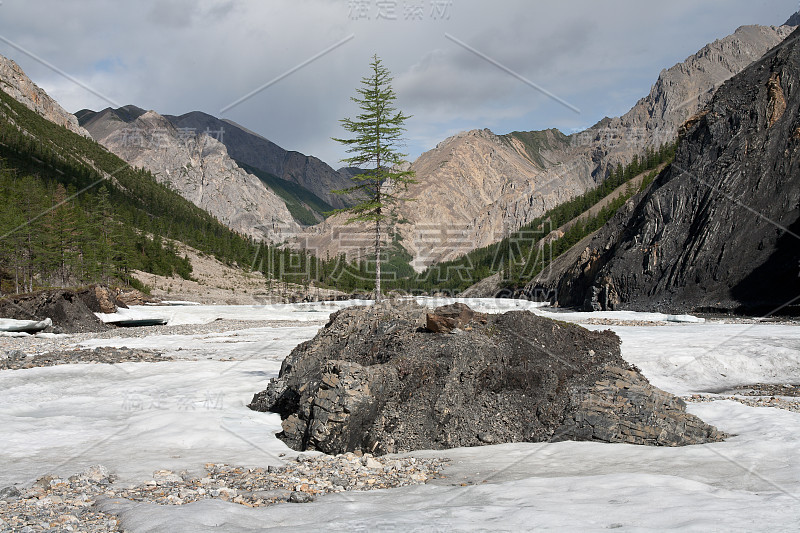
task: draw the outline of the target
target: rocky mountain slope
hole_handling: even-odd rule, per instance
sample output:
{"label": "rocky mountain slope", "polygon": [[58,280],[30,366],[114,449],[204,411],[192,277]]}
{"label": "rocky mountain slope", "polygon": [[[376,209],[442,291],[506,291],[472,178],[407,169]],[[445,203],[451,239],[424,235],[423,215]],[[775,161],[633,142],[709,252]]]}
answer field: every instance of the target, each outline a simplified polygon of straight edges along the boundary
{"label": "rocky mountain slope", "polygon": [[146,110],[133,105],[129,105],[116,109],[107,108],[99,112],[84,109],[75,113],[80,125],[86,129],[95,140],[105,137],[132,122],[147,112]]}
{"label": "rocky mountain slope", "polygon": [[[654,147],[675,140],[679,127],[707,103],[719,85],[746,67],[784,39],[792,30],[787,26],[744,26],[731,35],[708,45],[685,61],[662,72],[650,93],[622,117],[603,120],[588,130],[568,137],[555,130],[497,135],[485,129],[461,133],[442,142],[434,149],[421,155],[412,165],[419,183],[411,187],[408,196],[416,200],[400,207],[400,218],[411,222],[399,227],[403,246],[414,256],[413,265],[418,272],[431,264],[458,257],[473,249],[496,242],[549,209],[597,185],[618,164],[626,164],[650,146]],[[323,225],[307,230],[300,243],[315,249],[322,256],[343,251],[341,233],[354,234],[357,228],[343,227],[338,220],[329,220]],[[361,240],[356,237],[347,241],[353,245]]]}
{"label": "rocky mountain slope", "polygon": [[288,151],[265,138],[232,121],[219,119],[203,112],[192,112],[179,116],[165,116],[177,128],[186,128],[197,131],[224,132],[217,138],[227,147],[229,155],[235,160],[273,175],[279,178],[302,186],[335,208],[345,207],[345,198],[330,191],[348,187],[350,175],[346,170],[336,171],[318,158],[293,151]]}
{"label": "rocky mountain slope", "polygon": [[800,75],[800,30],[795,31],[792,36],[718,89],[709,105],[687,124],[673,165],[660,175],[649,190],[631,200],[582,250],[576,262],[555,264],[551,278],[538,280],[539,284],[552,290],[560,305],[590,308],[618,308],[675,310],[720,309],[765,313],[798,306],[800,291]]}
{"label": "rocky mountain slope", "polygon": [[[273,192],[282,198],[296,221],[306,225],[315,224],[324,220],[326,212],[352,204],[352,198],[335,194],[331,191],[350,186],[351,170],[346,168],[336,171],[319,159],[296,152],[287,151],[263,137],[231,121],[222,120],[202,112],[197,111],[178,116],[163,115],[183,138],[206,133],[224,145],[229,155],[241,169],[257,177]],[[95,139],[104,139],[112,132],[125,127],[146,112],[133,104],[116,109],[107,108],[98,112],[86,109],[75,113],[81,124],[87,128]]]}
{"label": "rocky mountain slope", "polygon": [[13,60],[0,56],[0,89],[33,111],[50,121],[86,137],[90,137],[89,133],[80,126],[76,117],[66,111],[44,91],[28,78],[21,68]]}
{"label": "rocky mountain slope", "polygon": [[175,128],[169,120],[153,111],[144,111],[134,106],[128,106],[119,110],[107,109],[100,113],[80,112],[81,120],[92,135],[98,142],[133,166],[149,170],[161,183],[166,183],[184,197],[213,215],[233,230],[260,240],[280,241],[299,230],[299,226],[294,220],[283,201],[254,176],[241,169],[229,156],[225,145],[214,137],[216,133]]}

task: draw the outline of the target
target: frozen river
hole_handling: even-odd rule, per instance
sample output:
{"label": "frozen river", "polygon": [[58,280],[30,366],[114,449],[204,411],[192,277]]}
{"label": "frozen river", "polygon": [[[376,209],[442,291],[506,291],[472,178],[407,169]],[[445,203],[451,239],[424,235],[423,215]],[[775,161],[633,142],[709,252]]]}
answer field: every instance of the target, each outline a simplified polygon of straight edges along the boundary
{"label": "frozen river", "polygon": [[[800,530],[800,414],[785,409],[746,406],[735,400],[689,403],[689,411],[733,436],[724,442],[676,449],[582,442],[511,444],[415,454],[452,458],[444,479],[415,487],[328,495],[308,504],[283,504],[255,509],[214,499],[176,507],[127,502],[107,503],[130,531],[262,531],[266,529],[346,531],[506,531],[551,529],[561,531],[659,531]],[[110,346],[158,349],[176,361],[106,365],[67,365],[0,372],[0,486],[31,483],[44,474],[70,475],[98,462],[116,473],[122,482],[143,482],[157,469],[201,471],[207,462],[266,467],[297,455],[273,435],[281,429],[278,415],[253,412],[245,406],[279,370],[282,359],[299,343],[312,337],[337,307],[368,302],[251,306],[139,307],[124,311],[123,318],[164,317],[172,324],[208,324],[219,318],[276,321],[274,326],[226,331],[222,321],[218,332],[178,335],[126,336],[79,341],[83,347]],[[800,384],[800,329],[792,325],[703,323],[688,317],[630,313],[564,314],[521,301],[469,300],[473,309],[490,312],[524,309],[563,320],[612,319],[621,325],[586,327],[615,330],[622,340],[622,357],[639,367],[654,385],[679,395],[710,393],[752,383]]]}

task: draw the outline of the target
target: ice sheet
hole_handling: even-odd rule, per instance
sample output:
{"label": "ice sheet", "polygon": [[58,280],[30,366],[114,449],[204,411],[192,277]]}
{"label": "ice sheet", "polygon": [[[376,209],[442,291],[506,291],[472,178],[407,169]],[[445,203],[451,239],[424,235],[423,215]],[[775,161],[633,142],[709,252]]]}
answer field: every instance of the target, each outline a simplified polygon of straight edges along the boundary
{"label": "ice sheet", "polygon": [[393,490],[332,495],[303,506],[301,513],[291,504],[254,509],[216,501],[199,502],[183,508],[115,501],[104,502],[103,508],[122,513],[124,525],[134,532],[167,529],[177,532],[222,530],[237,531],[275,530],[376,531],[516,531],[527,530],[598,531],[617,529],[624,531],[717,531],[746,530],[795,531],[800,515],[798,492],[800,468],[795,460],[799,451],[800,416],[782,411],[749,408],[734,402],[715,402],[692,410],[715,424],[726,423],[739,435],[724,443],[680,448],[662,448],[594,443],[512,444],[424,453],[450,456],[454,462],[447,479],[428,485]]}
{"label": "ice sheet", "polygon": [[299,325],[295,327],[275,327],[253,328],[226,332],[189,335],[155,335],[144,337],[117,337],[82,341],[76,345],[86,348],[107,347],[149,349],[159,351],[174,358],[189,359],[205,358],[210,359],[234,359],[238,360],[263,359],[282,360],[294,347],[315,335],[320,327]]}
{"label": "ice sheet", "polygon": [[[761,383],[779,384],[800,382],[800,328],[791,325],[757,324],[744,325],[716,324],[701,325],[688,324],[656,327],[639,327],[621,326],[611,327],[622,339],[622,356],[639,367],[644,375],[656,386],[678,395],[726,390],[738,385]],[[585,326],[590,329],[608,329],[608,326]]]}
{"label": "ice sheet", "polygon": [[330,314],[340,309],[356,305],[369,305],[374,302],[364,300],[350,300],[339,302],[321,302],[294,304],[236,305],[220,305],[148,306],[132,306],[127,309],[121,308],[114,314],[95,313],[104,323],[131,319],[168,318],[168,325],[205,324],[220,319],[243,320],[288,320],[300,322],[327,320]]}
{"label": "ice sheet", "polygon": [[264,388],[269,377],[277,374],[281,360],[274,358],[238,362],[192,361],[152,363],[126,363],[114,365],[67,365],[0,372],[0,424],[3,434],[3,452],[0,458],[0,487],[14,483],[28,483],[49,472],[61,475],[74,473],[91,464],[101,463],[120,473],[123,479],[146,479],[156,469],[166,467],[199,470],[205,462],[246,462],[250,464],[277,464],[277,454],[290,451],[273,434],[281,429],[278,415],[253,412],[246,407],[255,392]]}

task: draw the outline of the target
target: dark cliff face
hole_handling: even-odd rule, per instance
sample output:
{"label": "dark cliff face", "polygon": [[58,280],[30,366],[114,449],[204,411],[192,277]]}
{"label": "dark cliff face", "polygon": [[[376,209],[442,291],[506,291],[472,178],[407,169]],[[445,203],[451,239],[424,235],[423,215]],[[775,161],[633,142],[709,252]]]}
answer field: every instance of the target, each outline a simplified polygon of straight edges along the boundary
{"label": "dark cliff face", "polygon": [[636,197],[599,231],[577,261],[562,267],[549,285],[561,306],[676,311],[721,309],[752,313],[769,313],[779,309],[800,310],[800,85],[800,29],[757,62],[724,84],[704,111],[689,121],[683,131],[675,162],[660,175],[648,191]]}

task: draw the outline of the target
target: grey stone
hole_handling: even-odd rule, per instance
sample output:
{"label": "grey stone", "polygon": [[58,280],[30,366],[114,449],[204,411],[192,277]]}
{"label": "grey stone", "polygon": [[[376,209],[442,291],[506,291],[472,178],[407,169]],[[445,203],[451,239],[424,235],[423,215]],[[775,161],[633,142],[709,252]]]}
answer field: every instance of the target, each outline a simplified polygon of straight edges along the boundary
{"label": "grey stone", "polygon": [[299,491],[295,491],[291,493],[291,494],[288,500],[291,503],[306,503],[313,502],[315,499],[314,495],[306,492]]}
{"label": "grey stone", "polygon": [[379,454],[511,442],[573,439],[657,445],[683,445],[721,440],[724,435],[687,412],[681,400],[654,387],[620,356],[618,337],[612,332],[591,332],[576,325],[560,323],[527,312],[515,311],[474,321],[460,335],[439,335],[419,327],[426,321],[426,310],[417,305],[385,303],[371,307],[358,307],[338,311],[315,338],[296,347],[283,362],[280,375],[252,399],[250,409],[279,412],[283,420],[279,438],[295,450],[318,450],[332,455],[352,451]]}
{"label": "grey stone", "polygon": [[282,489],[274,489],[270,490],[254,491],[252,494],[252,498],[267,500],[284,501],[289,501],[290,497],[292,496],[293,492],[288,490]]}
{"label": "grey stone", "polygon": [[16,487],[12,486],[6,486],[0,490],[0,500],[6,501],[10,501],[15,500],[22,494]]}

